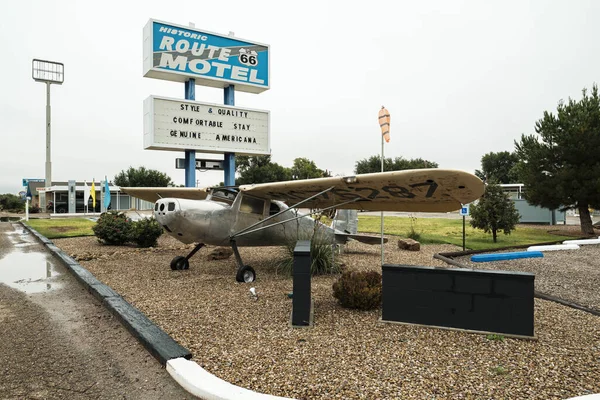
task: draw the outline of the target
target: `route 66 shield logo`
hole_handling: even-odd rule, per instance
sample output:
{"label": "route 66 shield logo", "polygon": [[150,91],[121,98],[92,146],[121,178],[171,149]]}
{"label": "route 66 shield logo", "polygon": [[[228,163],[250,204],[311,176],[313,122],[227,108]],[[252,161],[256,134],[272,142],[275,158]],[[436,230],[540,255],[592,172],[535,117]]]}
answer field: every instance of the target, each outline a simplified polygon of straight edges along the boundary
{"label": "route 66 shield logo", "polygon": [[258,65],[258,55],[256,51],[242,48],[239,51],[239,62],[242,64],[253,67]]}

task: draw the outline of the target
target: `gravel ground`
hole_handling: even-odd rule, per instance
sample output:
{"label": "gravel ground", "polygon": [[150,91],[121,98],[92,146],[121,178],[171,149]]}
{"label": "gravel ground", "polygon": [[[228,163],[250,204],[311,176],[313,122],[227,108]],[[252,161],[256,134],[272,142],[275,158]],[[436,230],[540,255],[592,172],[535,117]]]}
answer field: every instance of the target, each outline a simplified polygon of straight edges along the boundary
{"label": "gravel ground", "polygon": [[563,251],[550,251],[544,252],[544,257],[490,262],[470,262],[471,256],[456,257],[455,260],[470,268],[484,270],[497,270],[530,272],[535,274],[535,289],[543,293],[553,295],[567,301],[574,302],[600,312],[600,261],[600,245],[582,245],[579,250]]}
{"label": "gravel ground", "polygon": [[[292,280],[273,267],[285,254],[284,248],[240,248],[244,262],[256,268],[258,279],[253,285],[235,283],[235,259],[208,261],[206,257],[211,248],[203,249],[192,259],[189,271],[169,271],[169,262],[175,255],[184,255],[193,247],[182,245],[170,237],[162,236],[156,249],[100,246],[93,237],[54,240],[59,247],[80,259],[81,264],[125,297],[194,354],[194,360],[210,372],[234,384],[261,392],[303,399],[423,399],[461,398],[472,399],[563,399],[573,396],[600,392],[600,317],[544,300],[535,300],[535,329],[538,340],[490,340],[485,335],[383,323],[379,322],[380,310],[365,312],[352,311],[341,308],[333,297],[331,286],[336,277],[313,277],[312,290],[315,303],[314,328],[294,329],[289,327],[291,300],[285,295],[292,291]],[[386,263],[447,266],[431,257],[434,253],[459,250],[453,245],[424,245],[420,252],[399,251],[393,238],[386,246]],[[352,242],[340,258],[348,267],[381,271],[379,247]],[[258,300],[253,300],[248,289],[256,286]],[[561,265],[572,265],[572,261],[560,261]]]}

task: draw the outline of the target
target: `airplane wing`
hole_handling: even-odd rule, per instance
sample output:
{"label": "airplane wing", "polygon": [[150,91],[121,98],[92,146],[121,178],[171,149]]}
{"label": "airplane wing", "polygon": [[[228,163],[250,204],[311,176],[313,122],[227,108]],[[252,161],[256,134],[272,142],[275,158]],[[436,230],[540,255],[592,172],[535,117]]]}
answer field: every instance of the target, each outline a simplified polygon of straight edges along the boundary
{"label": "airplane wing", "polygon": [[440,212],[446,212],[460,209],[462,204],[467,204],[481,197],[484,191],[484,183],[474,175],[463,171],[439,169],[417,169],[365,174],[352,176],[323,178],[247,185],[239,186],[241,191],[251,196],[284,201],[289,205],[297,203],[332,187],[332,189],[303,204],[304,208],[324,208],[352,200],[358,200],[335,208],[377,211]]}
{"label": "airplane wing", "polygon": [[197,200],[202,200],[207,197],[209,188],[198,188],[176,187],[121,187],[121,191],[134,197],[151,202],[156,202],[158,199],[170,197]]}

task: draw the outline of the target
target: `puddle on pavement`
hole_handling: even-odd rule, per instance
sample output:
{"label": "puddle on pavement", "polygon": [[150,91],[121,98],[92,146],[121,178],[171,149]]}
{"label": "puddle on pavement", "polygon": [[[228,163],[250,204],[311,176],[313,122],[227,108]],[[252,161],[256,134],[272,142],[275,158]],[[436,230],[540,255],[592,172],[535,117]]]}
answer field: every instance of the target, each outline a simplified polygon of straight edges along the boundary
{"label": "puddle on pavement", "polygon": [[19,252],[13,252],[0,259],[0,282],[26,293],[38,293],[53,290],[61,287],[60,283],[52,281],[56,276],[60,275],[54,268],[53,262],[48,261],[47,254],[36,252],[25,253]]}
{"label": "puddle on pavement", "polygon": [[5,233],[14,246],[12,247],[20,248],[30,246],[35,244],[35,239],[23,228],[17,225],[13,225],[14,231]]}
{"label": "puddle on pavement", "polygon": [[0,217],[0,222],[9,222],[18,221],[22,218],[20,217]]}

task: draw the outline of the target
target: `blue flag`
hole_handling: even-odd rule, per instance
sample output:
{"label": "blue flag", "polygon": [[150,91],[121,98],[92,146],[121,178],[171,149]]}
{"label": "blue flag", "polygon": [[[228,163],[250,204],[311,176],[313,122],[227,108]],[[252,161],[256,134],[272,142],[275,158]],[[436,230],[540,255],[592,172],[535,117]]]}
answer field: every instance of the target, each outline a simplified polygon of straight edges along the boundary
{"label": "blue flag", "polygon": [[105,188],[104,193],[105,191],[104,198],[104,206],[106,210],[108,210],[110,206],[111,202],[111,198],[109,186],[108,182],[105,175]]}

